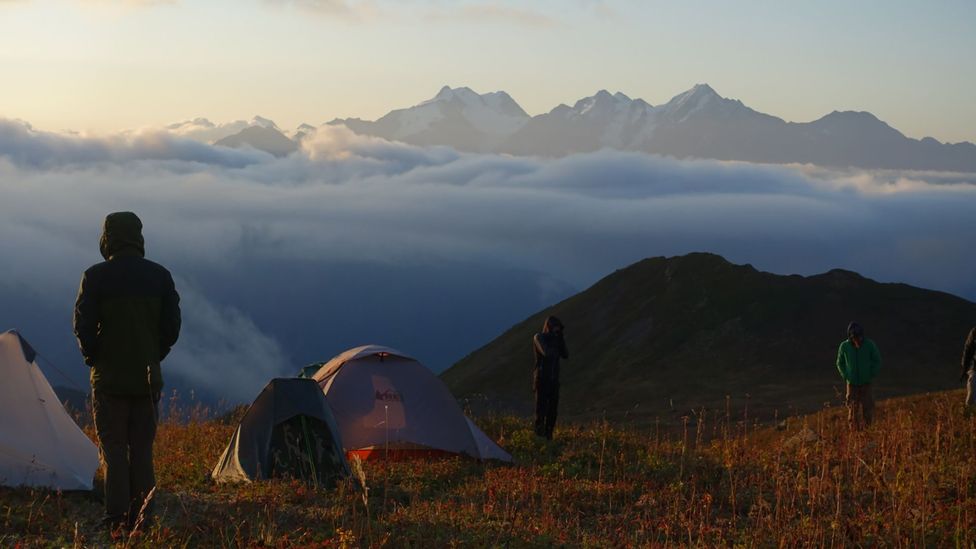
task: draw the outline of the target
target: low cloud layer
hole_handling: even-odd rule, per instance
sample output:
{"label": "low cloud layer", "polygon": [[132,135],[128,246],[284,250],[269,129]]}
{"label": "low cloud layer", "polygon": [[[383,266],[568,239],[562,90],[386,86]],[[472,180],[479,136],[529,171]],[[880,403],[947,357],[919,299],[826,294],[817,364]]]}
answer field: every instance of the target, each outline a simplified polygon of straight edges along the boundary
{"label": "low cloud layer", "polygon": [[643,257],[708,251],[773,272],[812,274],[840,266],[883,281],[899,281],[976,298],[976,257],[971,252],[971,235],[976,234],[976,177],[972,174],[871,172],[705,161],[681,161],[612,150],[551,160],[461,153],[448,148],[419,148],[355,135],[342,128],[324,127],[296,153],[280,160],[256,151],[225,149],[155,132],[111,139],[39,133],[20,123],[0,121],[0,252],[0,329],[29,325],[64,364],[76,361],[70,330],[70,308],[80,272],[96,260],[100,219],[111,210],[135,210],[145,222],[148,255],[176,272],[184,296],[186,323],[183,337],[165,367],[188,384],[240,401],[253,397],[267,379],[356,345],[372,342],[404,347],[436,369],[444,368],[531,313]]}
{"label": "low cloud layer", "polygon": [[244,151],[212,146],[190,139],[184,139],[165,131],[147,131],[124,135],[104,137],[88,137],[37,131],[25,123],[0,119],[0,156],[18,166],[43,169],[104,163],[122,163],[138,161],[168,161],[217,165],[229,168],[240,168],[263,161],[269,155],[256,151]]}
{"label": "low cloud layer", "polygon": [[[246,399],[256,388],[260,388],[272,378],[295,369],[289,367],[287,357],[276,340],[258,329],[250,318],[234,307],[219,307],[208,301],[193,284],[179,279],[181,298],[181,310],[184,320],[181,340],[166,363],[183,377],[188,386],[203,388],[211,393],[234,399]],[[232,382],[228,383],[228,375],[234,376]]]}

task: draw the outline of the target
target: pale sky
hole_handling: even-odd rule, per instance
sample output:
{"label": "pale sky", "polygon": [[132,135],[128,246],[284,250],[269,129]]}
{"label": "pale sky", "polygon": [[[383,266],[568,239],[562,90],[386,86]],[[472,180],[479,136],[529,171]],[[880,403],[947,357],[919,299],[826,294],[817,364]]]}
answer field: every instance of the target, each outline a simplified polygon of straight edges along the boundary
{"label": "pale sky", "polygon": [[886,0],[785,2],[781,0],[734,1],[578,0],[495,1],[399,0],[0,0],[0,118],[21,118],[42,129],[99,132],[161,125],[201,116],[220,123],[262,114],[285,128],[353,116],[371,119],[432,97],[442,85],[468,86],[479,92],[506,90],[532,115],[608,88],[658,105],[697,83],[707,82],[723,96],[738,99],[757,110],[797,122],[811,121],[833,110],[868,110],[911,137],[932,136],[942,141],[976,141],[976,2],[967,0],[932,2]]}

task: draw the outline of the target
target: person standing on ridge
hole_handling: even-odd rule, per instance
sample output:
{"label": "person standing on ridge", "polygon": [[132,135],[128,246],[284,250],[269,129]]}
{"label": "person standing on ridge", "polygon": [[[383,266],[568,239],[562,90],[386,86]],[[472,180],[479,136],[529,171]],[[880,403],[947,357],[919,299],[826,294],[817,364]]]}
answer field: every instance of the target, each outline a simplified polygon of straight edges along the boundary
{"label": "person standing on ridge", "polygon": [[533,346],[535,359],[534,378],[534,387],[536,403],[535,433],[539,436],[551,440],[557,415],[559,392],[559,380],[560,358],[568,360],[568,353],[564,337],[564,327],[561,321],[553,316],[548,316],[545,321],[541,332],[533,335]]}
{"label": "person standing on ridge", "polygon": [[849,421],[852,428],[859,430],[873,422],[874,402],[871,383],[880,370],[881,360],[879,350],[873,341],[864,337],[864,329],[856,322],[851,322],[847,329],[848,338],[840,344],[836,361],[837,368],[846,383],[846,402],[849,412]]}
{"label": "person standing on ridge", "polygon": [[965,403],[966,410],[969,412],[976,410],[976,363],[974,363],[974,355],[976,355],[976,328],[973,328],[969,333],[966,339],[961,363],[962,371],[960,378],[960,382],[966,383],[967,391]]}
{"label": "person standing on ridge", "polygon": [[105,523],[113,533],[123,528],[134,529],[143,509],[143,525],[152,518],[152,501],[145,501],[155,485],[153,458],[153,445],[158,419],[158,405],[163,385],[160,364],[178,339],[181,323],[179,297],[170,273],[163,267],[146,259],[140,219],[133,212],[115,212],[105,218],[99,246],[104,261],[87,269],[82,276],[73,316],[74,332],[86,365],[90,367],[94,423],[102,461],[105,468]]}

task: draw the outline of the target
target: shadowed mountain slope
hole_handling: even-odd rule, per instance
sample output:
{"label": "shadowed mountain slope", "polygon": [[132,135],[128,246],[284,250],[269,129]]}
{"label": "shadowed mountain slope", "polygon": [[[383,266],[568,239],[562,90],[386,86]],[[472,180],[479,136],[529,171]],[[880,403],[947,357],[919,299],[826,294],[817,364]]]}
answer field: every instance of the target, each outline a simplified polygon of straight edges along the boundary
{"label": "shadowed mountain slope", "polygon": [[727,395],[731,397],[731,409],[767,417],[819,409],[825,402],[835,401],[843,387],[835,367],[836,352],[849,321],[856,318],[880,347],[884,365],[875,384],[877,398],[955,387],[963,339],[976,320],[976,304],[948,294],[899,284],[878,283],[850,271],[836,270],[814,276],[781,276],[730,263],[717,255],[698,253],[679,257],[647,259],[607,276],[589,289],[526,319],[441,374],[457,397],[525,413],[531,410],[532,335],[539,330],[546,315],[555,314],[565,322],[570,359],[562,364],[561,416],[575,419],[616,418],[671,421],[702,407],[725,410]]}

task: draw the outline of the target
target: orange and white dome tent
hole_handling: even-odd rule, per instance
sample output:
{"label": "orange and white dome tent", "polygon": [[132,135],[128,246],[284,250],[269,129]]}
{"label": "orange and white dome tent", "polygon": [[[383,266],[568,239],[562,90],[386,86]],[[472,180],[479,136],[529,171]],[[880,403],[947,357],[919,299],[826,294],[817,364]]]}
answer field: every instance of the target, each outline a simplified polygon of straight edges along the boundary
{"label": "orange and white dome tent", "polygon": [[0,414],[4,418],[0,422],[0,485],[44,487],[63,490],[92,490],[95,473],[99,464],[98,449],[67,413],[35,361],[36,352],[16,331],[0,332]]}
{"label": "orange and white dome tent", "polygon": [[322,387],[339,428],[346,452],[364,459],[373,456],[392,456],[463,455],[482,460],[492,459],[511,462],[513,458],[466,417],[454,397],[441,380],[417,360],[395,349],[376,345],[368,345],[354,348],[340,354],[324,364],[311,376]]}

